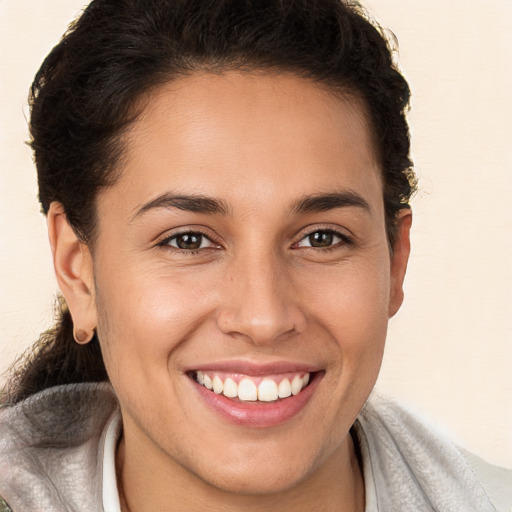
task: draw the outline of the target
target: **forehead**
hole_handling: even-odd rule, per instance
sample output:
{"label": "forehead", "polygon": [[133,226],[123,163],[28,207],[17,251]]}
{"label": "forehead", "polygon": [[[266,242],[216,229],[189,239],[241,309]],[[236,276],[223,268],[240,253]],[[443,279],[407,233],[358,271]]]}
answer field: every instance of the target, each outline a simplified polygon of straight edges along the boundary
{"label": "forehead", "polygon": [[383,194],[369,123],[362,103],[356,96],[337,94],[327,87],[290,74],[251,73],[230,71],[219,74],[197,73],[168,83],[152,91],[144,99],[144,109],[126,136],[122,174],[118,186],[128,189],[122,193],[126,199],[139,203],[159,194],[166,188],[176,193],[191,193],[238,198],[252,199],[274,197],[280,200],[311,193],[329,192],[334,188],[356,188],[379,197]]}

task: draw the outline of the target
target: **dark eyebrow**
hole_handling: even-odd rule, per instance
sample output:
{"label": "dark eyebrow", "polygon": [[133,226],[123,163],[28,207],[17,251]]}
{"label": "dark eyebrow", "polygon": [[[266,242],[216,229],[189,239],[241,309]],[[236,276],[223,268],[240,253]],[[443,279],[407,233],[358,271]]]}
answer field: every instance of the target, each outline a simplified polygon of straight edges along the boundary
{"label": "dark eyebrow", "polygon": [[319,194],[302,198],[293,203],[291,210],[291,212],[295,214],[324,212],[333,209],[345,207],[356,207],[371,212],[370,204],[360,195],[351,191],[345,191],[343,192],[335,193]]}
{"label": "dark eyebrow", "polygon": [[186,211],[205,214],[215,214],[226,215],[229,209],[224,201],[200,195],[176,195],[169,193],[165,193],[149,201],[141,206],[131,217],[132,221],[149,210],[161,208],[175,208]]}

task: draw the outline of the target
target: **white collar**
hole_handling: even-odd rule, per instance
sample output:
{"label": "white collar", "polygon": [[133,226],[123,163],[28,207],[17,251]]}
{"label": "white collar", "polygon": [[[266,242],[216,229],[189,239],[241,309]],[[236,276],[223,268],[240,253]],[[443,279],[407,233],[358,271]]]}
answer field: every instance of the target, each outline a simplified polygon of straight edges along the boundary
{"label": "white collar", "polygon": [[369,443],[362,425],[361,425],[357,419],[352,428],[352,429],[355,434],[354,442],[357,443],[362,464],[364,485],[365,489],[365,512],[378,512],[377,494],[369,448]]}
{"label": "white collar", "polygon": [[103,462],[102,466],[103,470],[102,493],[103,508],[104,512],[121,512],[120,503],[117,486],[117,482],[115,464],[115,455],[117,443],[118,442],[122,426],[121,415],[118,411],[109,421],[104,438],[103,455]]}

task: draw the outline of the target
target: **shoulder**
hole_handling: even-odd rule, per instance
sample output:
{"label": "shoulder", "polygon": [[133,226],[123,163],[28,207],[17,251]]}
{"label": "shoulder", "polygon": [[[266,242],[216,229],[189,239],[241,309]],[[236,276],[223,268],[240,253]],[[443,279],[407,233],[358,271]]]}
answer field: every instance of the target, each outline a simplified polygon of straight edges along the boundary
{"label": "shoulder", "polygon": [[[60,510],[69,508],[68,497],[62,495],[56,487],[74,489],[77,479],[89,482],[89,494],[96,492],[98,461],[98,445],[108,419],[117,412],[117,400],[110,385],[106,383],[90,384],[86,383],[54,387],[37,394],[18,404],[0,409],[0,495],[13,510]],[[86,498],[73,491],[72,501]]]}
{"label": "shoulder", "polygon": [[1,453],[5,453],[10,447],[21,447],[54,448],[76,446],[87,440],[98,427],[103,424],[117,406],[117,400],[111,386],[106,383],[83,383],[59,386],[42,391],[13,406],[5,406],[0,409],[0,445]]}
{"label": "shoulder", "polygon": [[512,469],[504,468],[490,464],[483,459],[459,447],[459,450],[474,473],[496,508],[498,512],[512,512]]}
{"label": "shoulder", "polygon": [[359,438],[364,437],[379,503],[382,510],[432,510],[445,511],[460,510],[480,512],[511,511],[512,502],[506,495],[505,488],[510,489],[510,471],[492,467],[480,459],[469,456],[458,448],[425,419],[393,401],[373,394],[358,418]]}

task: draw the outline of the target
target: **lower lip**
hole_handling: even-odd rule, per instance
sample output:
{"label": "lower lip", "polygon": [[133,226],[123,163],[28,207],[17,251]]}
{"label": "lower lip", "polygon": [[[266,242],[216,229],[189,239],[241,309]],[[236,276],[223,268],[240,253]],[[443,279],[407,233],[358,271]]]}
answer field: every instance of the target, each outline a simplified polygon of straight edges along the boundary
{"label": "lower lip", "polygon": [[191,378],[194,387],[206,404],[223,417],[233,424],[255,428],[263,428],[275,426],[283,423],[289,420],[303,410],[311,398],[323,376],[323,373],[319,372],[311,375],[311,381],[299,394],[273,402],[239,402],[228,398],[221,394],[217,394],[201,385]]}

